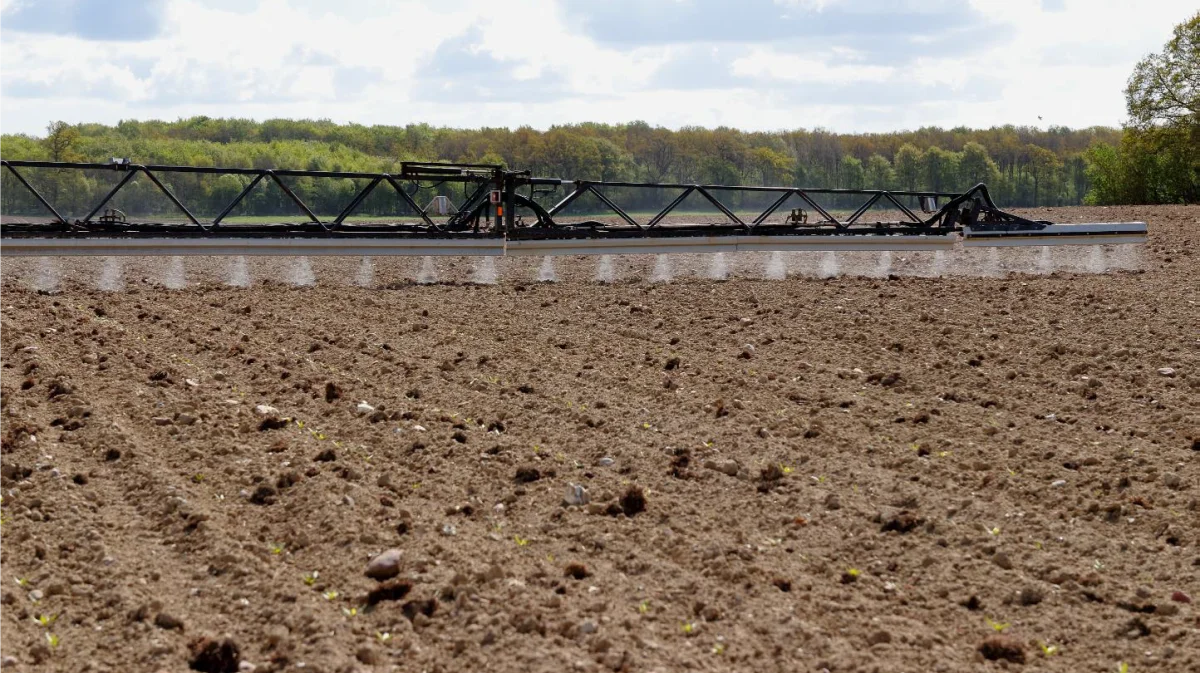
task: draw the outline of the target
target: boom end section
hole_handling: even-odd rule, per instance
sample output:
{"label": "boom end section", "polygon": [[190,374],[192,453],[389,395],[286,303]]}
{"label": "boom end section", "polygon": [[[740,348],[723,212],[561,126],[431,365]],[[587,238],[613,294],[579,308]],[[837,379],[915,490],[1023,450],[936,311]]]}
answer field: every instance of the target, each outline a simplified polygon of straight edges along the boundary
{"label": "boom end section", "polygon": [[964,247],[1057,246],[1062,245],[1095,245],[1144,244],[1147,239],[1147,225],[1143,222],[1114,223],[1044,224],[1036,227],[1023,226],[1019,227],[965,226],[962,231]]}

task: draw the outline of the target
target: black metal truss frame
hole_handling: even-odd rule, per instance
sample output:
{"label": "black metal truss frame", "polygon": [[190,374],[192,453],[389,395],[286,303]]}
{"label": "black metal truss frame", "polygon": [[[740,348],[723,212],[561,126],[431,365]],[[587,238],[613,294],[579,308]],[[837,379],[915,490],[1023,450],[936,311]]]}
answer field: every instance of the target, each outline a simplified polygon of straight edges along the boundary
{"label": "black metal truss frame", "polygon": [[[219,227],[224,219],[265,179],[272,180],[305,215],[311,223],[328,232],[340,227],[348,216],[382,183],[390,185],[402,202],[419,215],[424,225],[435,231],[443,227],[430,219],[425,211],[401,185],[400,181],[417,182],[423,179],[437,179],[441,181],[478,182],[486,185],[492,173],[500,169],[496,166],[467,164],[455,165],[453,173],[441,172],[436,164],[404,163],[400,174],[231,168],[133,164],[126,162],[102,163],[67,163],[63,162],[0,160],[0,164],[14,176],[54,218],[55,224],[72,229],[88,229],[97,214],[139,173],[146,175],[151,181],[193,225],[206,232]],[[42,168],[60,170],[115,170],[125,174],[82,219],[69,221],[19,172],[17,168]],[[155,172],[224,175],[252,175],[252,179],[211,221],[202,222],[162,182]],[[332,221],[322,221],[296,193],[283,181],[283,177],[368,179],[368,183],[353,196]]]}
{"label": "black metal truss frame", "polygon": [[[693,193],[700,195],[734,224],[749,230],[761,225],[793,195],[797,196],[809,207],[822,216],[824,220],[808,226],[830,226],[843,231],[856,224],[871,207],[882,200],[894,205],[907,219],[903,222],[890,223],[878,222],[873,224],[882,225],[892,224],[931,227],[941,220],[941,212],[923,219],[896,197],[958,198],[961,194],[941,192],[870,190],[819,188],[739,186],[659,183],[642,183],[607,181],[576,181],[574,190],[547,211],[552,216],[557,215],[578,198],[591,193],[605,206],[629,225],[641,229],[654,229]],[[682,190],[672,201],[644,224],[638,222],[627,212],[600,191],[600,187],[672,189]],[[749,222],[743,220],[712,193],[720,191],[778,193],[776,200]],[[818,203],[812,196],[817,195],[852,195],[868,197],[845,221],[839,220]]]}
{"label": "black metal truss frame", "polygon": [[[959,225],[1033,229],[1046,225],[999,211],[982,183],[961,194],[941,192],[594,181],[533,177],[529,171],[509,171],[497,165],[403,162],[399,174],[355,172],[205,167],[135,164],[126,160],[100,163],[0,160],[0,164],[54,217],[53,223],[2,223],[3,234],[103,232],[111,234],[167,233],[188,235],[209,234],[220,228],[222,235],[298,234],[381,233],[421,236],[503,236],[535,239],[758,234],[771,235],[840,234],[942,234],[958,230]],[[82,219],[69,221],[19,172],[18,168],[56,169],[61,171],[108,170],[125,174]],[[190,221],[190,226],[176,224],[96,221],[97,214],[140,172]],[[254,176],[212,221],[203,222],[158,178],[160,173],[180,173]],[[308,219],[306,223],[222,226],[223,221],[263,180],[272,180]],[[331,221],[322,221],[282,178],[292,177],[367,180]],[[475,188],[446,222],[435,222],[403,186],[405,182],[421,187],[428,181],[435,187],[446,182],[473,184]],[[419,216],[420,223],[394,221],[352,225],[345,220],[384,182],[391,187],[402,203]],[[601,190],[612,188],[636,188],[680,191],[669,203],[647,221],[641,223]],[[729,220],[724,224],[670,224],[663,221],[692,194],[698,194]],[[594,220],[570,223],[559,217],[572,202],[590,193],[625,224],[615,225]],[[777,197],[751,221],[744,221],[716,195],[738,193],[771,193]],[[823,219],[813,222],[767,223],[768,219],[794,195]],[[840,220],[819,204],[815,196],[861,196],[864,200],[850,216]],[[535,200],[538,187],[570,186],[571,192],[548,209]],[[892,206],[904,216],[902,220],[866,222],[863,215],[880,202]],[[949,199],[946,204],[921,216],[901,200],[914,197],[920,199]],[[527,224],[515,216],[519,208],[533,212],[533,222]],[[518,188],[528,186],[528,196],[518,193]]]}

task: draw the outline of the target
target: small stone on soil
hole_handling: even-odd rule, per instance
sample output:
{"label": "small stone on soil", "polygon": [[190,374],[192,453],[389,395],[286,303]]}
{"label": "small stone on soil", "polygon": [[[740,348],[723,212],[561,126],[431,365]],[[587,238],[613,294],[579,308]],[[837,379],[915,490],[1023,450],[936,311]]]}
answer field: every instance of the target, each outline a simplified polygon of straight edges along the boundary
{"label": "small stone on soil", "polygon": [[587,490],[583,486],[572,483],[569,483],[563,499],[564,504],[568,506],[583,506],[590,502],[590,497]]}
{"label": "small stone on soil", "polygon": [[385,551],[373,558],[368,564],[364,574],[370,578],[382,581],[392,578],[399,574],[402,555],[402,551],[396,548],[392,548]]}
{"label": "small stone on soil", "polygon": [[737,475],[741,467],[736,460],[723,460],[719,461],[711,460],[707,460],[704,464],[705,468],[720,472],[732,477]]}
{"label": "small stone on soil", "polygon": [[155,618],[154,623],[158,628],[169,630],[175,630],[184,631],[184,624],[182,620],[168,613],[160,612]]}

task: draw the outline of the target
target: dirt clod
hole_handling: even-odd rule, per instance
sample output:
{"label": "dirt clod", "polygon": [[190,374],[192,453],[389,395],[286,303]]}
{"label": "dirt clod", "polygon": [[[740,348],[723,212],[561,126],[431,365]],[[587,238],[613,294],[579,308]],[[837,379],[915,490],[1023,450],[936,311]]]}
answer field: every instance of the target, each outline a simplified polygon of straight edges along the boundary
{"label": "dirt clod", "polygon": [[577,580],[581,580],[590,576],[591,574],[583,563],[569,563],[564,569],[564,575]]}
{"label": "dirt clod", "polygon": [[288,419],[272,415],[269,415],[261,420],[258,427],[259,431],[279,430],[288,427],[289,423]]}
{"label": "dirt clod", "polygon": [[635,486],[631,486],[625,492],[619,500],[619,504],[622,511],[627,517],[632,517],[644,511],[646,507],[646,500],[644,492],[642,488]]}
{"label": "dirt clod", "polygon": [[907,510],[900,511],[886,514],[882,516],[881,532],[887,532],[894,531],[902,534],[911,532],[918,527],[924,524],[924,519],[920,517],[915,513]]}
{"label": "dirt clod", "polygon": [[251,503],[258,505],[270,505],[275,503],[278,492],[275,488],[264,484],[258,486],[253,492],[249,499]]}
{"label": "dirt clod", "polygon": [[218,640],[207,638],[201,638],[192,642],[189,648],[190,652],[189,667],[202,673],[237,673],[238,669],[240,650],[237,644],[229,639]]}
{"label": "dirt clod", "polygon": [[537,468],[529,466],[522,466],[517,469],[513,480],[517,483],[529,483],[537,481],[541,478],[541,473]]}
{"label": "dirt clod", "polygon": [[399,601],[406,597],[410,592],[413,586],[412,583],[406,580],[395,580],[393,581],[385,582],[370,590],[367,596],[367,604],[372,605],[387,601]]}
{"label": "dirt clod", "polygon": [[999,635],[986,638],[978,647],[979,652],[988,660],[994,661],[1001,660],[1016,664],[1025,664],[1026,658],[1024,645],[1018,640],[1008,636]]}

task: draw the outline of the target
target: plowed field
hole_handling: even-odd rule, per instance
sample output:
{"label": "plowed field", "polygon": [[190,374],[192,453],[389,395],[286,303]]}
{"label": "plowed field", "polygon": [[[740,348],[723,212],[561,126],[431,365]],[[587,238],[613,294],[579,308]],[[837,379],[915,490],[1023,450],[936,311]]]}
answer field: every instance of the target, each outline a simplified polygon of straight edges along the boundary
{"label": "plowed field", "polygon": [[[1039,216],[1066,221],[1145,220],[1152,236],[1137,269],[1088,274],[1087,263],[1044,274],[1006,274],[1029,251],[1009,252],[984,273],[923,278],[896,254],[894,275],[712,280],[681,272],[668,283],[651,283],[653,258],[622,267],[612,285],[591,282],[592,262],[562,261],[558,283],[534,283],[538,260],[503,261],[498,285],[468,285],[466,263],[440,267],[443,284],[408,283],[419,260],[379,263],[373,289],[354,287],[355,263],[316,262],[315,286],[258,281],[248,288],[227,287],[218,266],[188,261],[189,288],[168,290],[149,273],[126,267],[122,292],[102,292],[69,261],[57,292],[31,291],[28,262],[5,260],[2,306],[2,649],[6,671],[571,671],[990,671],[1002,668],[1047,671],[1197,671],[1200,660],[1200,207],[1038,210]],[[365,575],[369,560],[392,548],[399,556],[378,581]]]}

